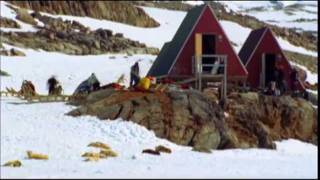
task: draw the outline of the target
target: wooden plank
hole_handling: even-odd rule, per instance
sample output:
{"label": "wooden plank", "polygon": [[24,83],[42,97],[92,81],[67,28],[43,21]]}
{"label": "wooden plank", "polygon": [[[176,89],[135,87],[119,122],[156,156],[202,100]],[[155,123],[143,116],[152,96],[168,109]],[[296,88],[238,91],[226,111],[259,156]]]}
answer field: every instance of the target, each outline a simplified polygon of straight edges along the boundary
{"label": "wooden plank", "polygon": [[197,60],[200,56],[201,58],[202,52],[202,34],[200,33],[196,33],[195,38],[195,52],[196,58]]}
{"label": "wooden plank", "polygon": [[196,81],[196,78],[190,78],[188,79],[176,82],[176,84],[183,84],[190,83]]}

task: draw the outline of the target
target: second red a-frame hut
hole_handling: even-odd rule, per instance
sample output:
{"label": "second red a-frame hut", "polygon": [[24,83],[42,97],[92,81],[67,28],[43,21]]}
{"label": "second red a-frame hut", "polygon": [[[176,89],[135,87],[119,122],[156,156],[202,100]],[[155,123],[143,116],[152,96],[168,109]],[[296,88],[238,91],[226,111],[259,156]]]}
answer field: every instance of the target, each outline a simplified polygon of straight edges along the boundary
{"label": "second red a-frame hut", "polygon": [[255,30],[253,30],[248,37],[239,53],[239,56],[249,72],[247,81],[250,87],[255,88],[265,88],[272,79],[273,71],[275,70],[276,64],[282,67],[282,70],[284,74],[284,80],[288,83],[286,83],[289,90],[293,90],[293,87],[298,90],[304,90],[305,88],[299,79],[298,84],[294,85],[291,76],[293,69],[291,65],[286,57],[274,35],[271,29],[266,27]]}

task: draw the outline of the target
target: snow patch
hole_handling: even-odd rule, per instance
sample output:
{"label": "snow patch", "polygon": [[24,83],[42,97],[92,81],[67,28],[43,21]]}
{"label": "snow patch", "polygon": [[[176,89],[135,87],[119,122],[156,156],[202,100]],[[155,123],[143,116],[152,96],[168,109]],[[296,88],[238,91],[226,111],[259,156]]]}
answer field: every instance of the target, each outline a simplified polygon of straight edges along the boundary
{"label": "snow patch", "polygon": [[[294,140],[276,142],[278,150],[252,149],[216,150],[211,154],[192,151],[191,147],[179,146],[163,139],[157,138],[154,133],[139,125],[119,119],[114,121],[102,121],[90,116],[84,116],[76,118],[64,115],[75,107],[59,103],[26,104],[22,101],[14,98],[1,98],[1,164],[14,159],[20,159],[24,165],[19,168],[10,168],[1,166],[1,178],[119,178],[240,178],[317,178],[318,147],[313,145]],[[81,156],[84,152],[97,150],[87,147],[88,143],[101,140],[111,146],[114,151],[118,152],[119,156],[115,158],[111,158],[97,162],[84,162]],[[172,154],[161,154],[161,156],[155,156],[141,153],[143,149],[152,148],[158,145],[164,145],[173,150]],[[27,150],[32,150],[50,155],[48,161],[25,160]]]}
{"label": "snow patch", "polygon": [[[52,75],[56,75],[58,80],[61,82],[65,94],[72,94],[76,88],[82,81],[86,79],[94,72],[101,83],[104,84],[115,82],[124,73],[126,81],[125,85],[129,86],[130,68],[135,62],[140,60],[139,64],[141,76],[145,76],[152,64],[156,56],[148,55],[141,55],[127,56],[124,54],[110,55],[99,55],[77,56],[68,55],[54,52],[48,52],[40,50],[39,51],[28,49],[14,47],[15,48],[24,52],[27,56],[18,57],[1,56],[1,68],[13,76],[1,77],[1,90],[5,90],[6,87],[12,87],[18,90],[21,86],[22,80],[31,80],[34,84],[37,92],[41,94],[47,94],[46,80]],[[6,49],[14,48],[12,46],[3,44]]]}
{"label": "snow patch", "polygon": [[20,26],[21,27],[20,29],[10,28],[6,28],[0,27],[0,31],[1,30],[5,32],[9,32],[11,31],[18,32],[36,32],[37,30],[38,29],[29,24],[23,22],[17,19],[16,20],[16,15],[17,15],[14,10],[13,10],[8,7],[7,8],[8,3],[3,1],[0,1],[0,7],[1,17],[5,17],[9,19],[15,20]]}
{"label": "snow patch", "polygon": [[301,65],[294,62],[291,62],[289,63],[300,68],[305,71],[306,71],[307,75],[307,79],[305,80],[312,84],[314,84],[318,83],[318,74],[312,73],[309,69],[308,71],[307,67]]}

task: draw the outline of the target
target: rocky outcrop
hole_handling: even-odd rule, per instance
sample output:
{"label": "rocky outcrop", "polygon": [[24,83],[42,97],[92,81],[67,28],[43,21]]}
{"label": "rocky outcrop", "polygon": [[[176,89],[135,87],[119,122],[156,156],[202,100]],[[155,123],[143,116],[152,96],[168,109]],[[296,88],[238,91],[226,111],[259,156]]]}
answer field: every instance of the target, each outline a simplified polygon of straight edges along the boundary
{"label": "rocky outcrop", "polygon": [[21,9],[16,10],[17,14],[16,18],[19,20],[21,20],[23,22],[33,25],[37,25],[37,23],[34,18],[30,15],[26,9],[21,8]]}
{"label": "rocky outcrop", "polygon": [[86,16],[99,19],[104,19],[119,22],[141,27],[158,27],[159,23],[147,15],[144,10],[136,6],[133,6],[130,2],[122,1],[7,1],[10,3],[16,5],[20,7],[49,13],[54,14],[58,14],[80,16]]}
{"label": "rocky outcrop", "polygon": [[288,51],[284,51],[286,57],[291,61],[297,64],[304,66],[313,73],[318,73],[318,58],[313,56],[305,55],[299,53]]}
{"label": "rocky outcrop", "polygon": [[9,50],[3,49],[2,51],[0,48],[0,55],[5,56],[25,56],[25,52],[24,54],[22,51],[12,48]]}
{"label": "rocky outcrop", "polygon": [[171,90],[165,93],[147,93],[127,91],[117,91],[110,89],[95,92],[84,98],[80,101],[78,100],[70,103],[80,106],[67,114],[73,116],[92,115],[104,120],[121,118],[125,120],[129,120],[144,126],[149,129],[154,131],[156,136],[167,139],[178,144],[192,146],[198,151],[207,152],[213,149],[246,148],[258,147],[259,148],[275,148],[274,141],[289,138],[294,138],[309,142],[316,143],[317,137],[317,113],[310,103],[301,99],[294,99],[288,96],[280,97],[275,97],[259,95],[255,93],[231,94],[227,103],[225,113],[215,101],[216,98],[192,90],[182,91],[175,91]]}
{"label": "rocky outcrop", "polygon": [[0,17],[0,27],[7,28],[21,28],[19,24],[15,21],[14,20],[3,17]]}
{"label": "rocky outcrop", "polygon": [[43,26],[35,26],[40,30],[36,32],[1,32],[2,42],[16,46],[25,48],[42,49],[48,51],[55,51],[73,55],[94,55],[108,53],[116,53],[139,54],[158,54],[158,48],[146,47],[146,45],[137,41],[133,41],[124,37],[123,34],[118,33],[114,34],[111,30],[103,29],[92,31],[87,27],[76,21],[64,21],[60,18],[54,18],[42,15],[38,13],[32,13],[30,17],[37,19],[45,25]]}
{"label": "rocky outcrop", "polygon": [[247,147],[266,147],[272,146],[272,141],[290,138],[298,139],[307,142],[317,144],[317,116],[318,118],[317,110],[313,108],[311,103],[303,99],[286,96],[277,97],[260,95],[256,93],[252,93],[238,94],[234,93],[229,96],[226,110],[229,116],[225,120],[232,138],[232,141],[236,147],[246,148]]}
{"label": "rocky outcrop", "polygon": [[168,93],[148,93],[107,90],[102,90],[89,95],[79,108],[70,112],[69,115],[76,116],[88,114],[96,116],[101,119],[111,119],[121,118],[126,120],[130,120],[146,127],[154,131],[156,136],[167,139],[178,144],[192,146],[201,151],[208,151],[211,149],[217,149],[222,142],[225,134],[223,126],[224,122],[223,112],[217,104],[213,103],[208,99],[195,91],[183,91],[185,92],[171,91]]}

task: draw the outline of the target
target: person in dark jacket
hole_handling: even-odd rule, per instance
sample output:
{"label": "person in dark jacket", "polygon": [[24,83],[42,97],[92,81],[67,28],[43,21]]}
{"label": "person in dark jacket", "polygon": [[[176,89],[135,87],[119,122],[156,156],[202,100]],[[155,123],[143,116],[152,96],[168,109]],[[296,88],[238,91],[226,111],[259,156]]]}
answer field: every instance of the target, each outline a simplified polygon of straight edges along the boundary
{"label": "person in dark jacket", "polygon": [[48,90],[49,90],[48,94],[51,95],[55,94],[54,93],[54,91],[58,83],[58,82],[55,76],[53,76],[49,78],[47,82]]}
{"label": "person in dark jacket", "polygon": [[282,66],[278,65],[277,65],[274,71],[274,79],[273,79],[276,83],[276,85],[279,89],[281,94],[284,94],[287,90],[287,86],[284,78],[284,74]]}
{"label": "person in dark jacket", "polygon": [[130,78],[130,87],[136,86],[139,82],[140,80],[140,76],[139,65],[137,61],[132,67],[131,65]]}
{"label": "person in dark jacket", "polygon": [[298,90],[299,78],[299,74],[296,68],[294,68],[291,74],[290,73],[290,77],[292,82],[292,90],[293,92],[297,92]]}

